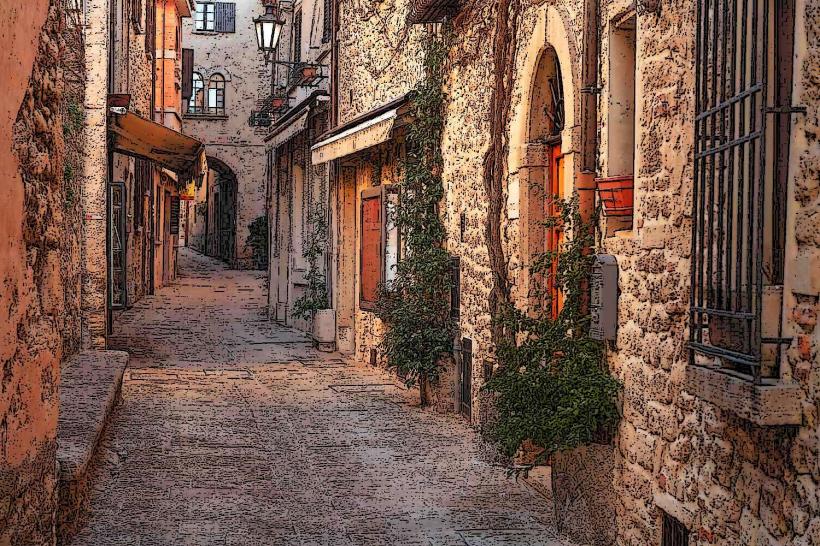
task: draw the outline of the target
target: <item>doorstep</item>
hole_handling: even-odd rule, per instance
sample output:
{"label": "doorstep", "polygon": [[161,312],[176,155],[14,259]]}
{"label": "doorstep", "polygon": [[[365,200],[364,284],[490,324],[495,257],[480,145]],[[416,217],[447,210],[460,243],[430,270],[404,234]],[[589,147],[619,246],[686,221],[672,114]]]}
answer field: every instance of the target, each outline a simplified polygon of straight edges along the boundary
{"label": "doorstep", "polygon": [[60,538],[66,538],[75,532],[81,520],[86,497],[86,477],[89,465],[95,453],[106,424],[118,400],[124,372],[128,361],[128,353],[120,351],[84,351],[74,356],[62,365],[61,372],[57,459],[59,467],[59,489],[58,534]]}

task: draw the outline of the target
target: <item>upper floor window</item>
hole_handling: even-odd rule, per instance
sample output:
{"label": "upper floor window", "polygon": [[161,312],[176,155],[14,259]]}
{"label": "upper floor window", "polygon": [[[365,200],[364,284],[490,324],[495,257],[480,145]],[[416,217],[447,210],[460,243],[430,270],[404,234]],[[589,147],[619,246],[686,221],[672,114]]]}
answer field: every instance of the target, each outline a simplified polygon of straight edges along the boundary
{"label": "upper floor window", "polygon": [[779,318],[781,313],[789,155],[792,72],[794,40],[794,2],[790,0],[751,0],[737,4],[734,0],[718,0],[698,4],[696,70],[695,164],[693,194],[690,324],[691,363],[711,364],[753,377],[757,381],[769,377],[778,378],[783,340]]}
{"label": "upper floor window", "polygon": [[195,30],[202,31],[230,33],[235,32],[235,3],[229,2],[197,2],[194,20]]}
{"label": "upper floor window", "polygon": [[293,21],[293,62],[297,63],[301,62],[302,36],[302,11],[298,10],[294,16]]}
{"label": "upper floor window", "polygon": [[192,93],[188,103],[187,113],[191,114],[200,114],[204,113],[204,83],[202,75],[197,72],[193,72],[192,81]]}
{"label": "upper floor window", "polygon": [[214,115],[225,115],[225,78],[220,74],[213,74],[210,78],[208,83],[207,104],[207,113]]}
{"label": "upper floor window", "polygon": [[197,2],[194,18],[195,29],[203,31],[215,31],[215,4],[211,3]]}

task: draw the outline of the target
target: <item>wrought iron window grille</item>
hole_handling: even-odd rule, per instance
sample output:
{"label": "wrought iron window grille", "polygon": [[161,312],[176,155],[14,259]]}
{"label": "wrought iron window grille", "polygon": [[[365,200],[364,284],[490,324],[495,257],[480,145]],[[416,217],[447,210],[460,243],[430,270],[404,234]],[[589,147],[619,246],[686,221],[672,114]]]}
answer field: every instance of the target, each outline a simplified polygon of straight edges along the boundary
{"label": "wrought iron window grille", "polygon": [[695,153],[691,256],[690,323],[690,364],[709,364],[753,379],[756,384],[779,377],[782,347],[791,340],[782,336],[783,274],[788,167],[789,115],[802,110],[791,105],[792,62],[794,42],[794,0],[706,0],[698,2],[696,32],[696,82]]}

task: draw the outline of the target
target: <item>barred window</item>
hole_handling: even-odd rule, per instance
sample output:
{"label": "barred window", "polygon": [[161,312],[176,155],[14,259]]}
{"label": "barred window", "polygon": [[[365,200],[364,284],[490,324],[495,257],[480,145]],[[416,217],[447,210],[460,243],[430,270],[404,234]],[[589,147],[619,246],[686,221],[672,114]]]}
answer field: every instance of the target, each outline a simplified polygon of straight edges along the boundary
{"label": "barred window", "polygon": [[225,78],[220,74],[214,74],[209,78],[207,101],[207,113],[214,115],[225,115],[226,111],[225,106]]}
{"label": "barred window", "polygon": [[753,377],[756,381],[779,376],[780,348],[785,341],[780,332],[788,170],[789,115],[794,111],[791,105],[794,0],[712,0],[697,3],[696,101],[690,311],[690,363],[715,366]]}

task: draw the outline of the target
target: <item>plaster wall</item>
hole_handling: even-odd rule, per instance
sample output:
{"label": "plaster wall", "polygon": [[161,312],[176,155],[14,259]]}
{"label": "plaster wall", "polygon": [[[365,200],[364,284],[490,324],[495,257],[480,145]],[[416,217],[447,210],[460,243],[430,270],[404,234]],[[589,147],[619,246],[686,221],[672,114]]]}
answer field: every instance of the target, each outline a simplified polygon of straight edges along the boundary
{"label": "plaster wall", "polygon": [[4,75],[0,106],[0,161],[5,167],[0,175],[0,192],[6,211],[0,223],[0,363],[3,372],[0,381],[0,544],[53,544],[56,501],[56,438],[60,361],[79,348],[79,238],[80,208],[70,195],[78,190],[75,181],[65,175],[66,149],[63,133],[66,99],[82,101],[81,89],[66,88],[63,71],[67,26],[58,2],[5,2],[0,10],[0,36],[4,36],[4,47],[0,57],[0,69]]}
{"label": "plaster wall", "polygon": [[216,157],[231,168],[237,179],[238,188],[236,234],[236,256],[232,264],[242,268],[253,268],[252,248],[246,244],[249,233],[248,225],[255,219],[265,214],[265,162],[264,129],[248,126],[248,119],[260,100],[270,94],[270,68],[264,62],[261,53],[257,50],[252,19],[265,11],[260,3],[252,0],[238,0],[236,4],[236,33],[222,33],[195,31],[192,17],[183,21],[183,42],[186,48],[194,49],[195,70],[203,76],[206,88],[211,74],[218,73],[226,78],[226,116],[214,116],[184,114],[183,119],[183,132],[206,143],[206,156]]}

